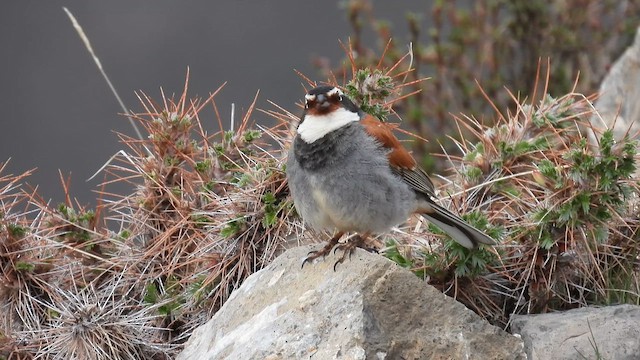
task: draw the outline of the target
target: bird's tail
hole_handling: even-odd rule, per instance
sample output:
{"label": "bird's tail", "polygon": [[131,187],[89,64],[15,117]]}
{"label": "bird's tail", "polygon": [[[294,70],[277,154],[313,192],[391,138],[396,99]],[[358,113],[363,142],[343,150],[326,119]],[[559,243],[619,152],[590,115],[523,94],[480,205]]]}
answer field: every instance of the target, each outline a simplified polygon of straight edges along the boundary
{"label": "bird's tail", "polygon": [[457,242],[463,246],[470,249],[476,248],[480,244],[492,245],[496,244],[495,240],[466,222],[459,217],[443,207],[433,202],[429,201],[427,206],[422,207],[421,212],[424,217],[449,235]]}

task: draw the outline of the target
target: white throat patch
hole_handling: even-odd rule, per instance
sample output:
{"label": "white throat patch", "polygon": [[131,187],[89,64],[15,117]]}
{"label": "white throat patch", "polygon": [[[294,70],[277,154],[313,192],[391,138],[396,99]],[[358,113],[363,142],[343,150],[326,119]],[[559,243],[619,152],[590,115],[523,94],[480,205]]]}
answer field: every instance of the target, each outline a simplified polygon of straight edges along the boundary
{"label": "white throat patch", "polygon": [[332,131],[336,130],[352,122],[356,122],[360,120],[359,114],[350,111],[343,108],[338,108],[337,110],[325,115],[306,115],[303,122],[299,126],[297,130],[298,133],[305,142],[312,143],[321,138]]}

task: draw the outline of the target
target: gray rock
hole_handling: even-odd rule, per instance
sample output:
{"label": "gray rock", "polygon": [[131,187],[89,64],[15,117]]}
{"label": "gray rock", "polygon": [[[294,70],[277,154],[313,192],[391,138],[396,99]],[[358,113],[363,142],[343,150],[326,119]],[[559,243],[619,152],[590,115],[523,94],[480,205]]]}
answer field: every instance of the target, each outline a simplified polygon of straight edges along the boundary
{"label": "gray rock", "polygon": [[528,357],[533,360],[559,359],[605,359],[609,360],[640,359],[640,306],[625,305],[598,308],[594,307],[582,308],[559,313],[513,316],[511,329],[513,333],[520,334],[525,343],[525,347]]}
{"label": "gray rock", "polygon": [[459,303],[427,285],[413,274],[381,256],[358,249],[351,258],[338,266],[334,273],[333,266],[340,253],[300,268],[303,259],[313,247],[300,247],[287,251],[266,268],[250,276],[208,323],[195,330],[178,359],[372,359],[525,359],[522,341],[485,321]]}
{"label": "gray rock", "polygon": [[[640,28],[638,28],[634,42],[614,64],[600,86],[598,98],[595,105],[599,115],[592,117],[591,122],[597,128],[614,128],[615,139],[620,139],[628,132],[634,136],[640,129],[640,83]],[[592,142],[594,140],[592,132]]]}

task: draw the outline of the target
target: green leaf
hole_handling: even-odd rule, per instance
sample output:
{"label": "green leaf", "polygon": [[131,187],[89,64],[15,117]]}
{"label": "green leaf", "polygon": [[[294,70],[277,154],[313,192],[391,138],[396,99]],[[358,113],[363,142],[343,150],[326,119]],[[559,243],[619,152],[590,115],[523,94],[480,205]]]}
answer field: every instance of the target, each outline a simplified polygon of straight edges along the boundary
{"label": "green leaf", "polygon": [[21,238],[25,236],[27,232],[27,228],[20,226],[16,224],[9,224],[7,225],[7,229],[8,231],[10,236],[17,238]]}
{"label": "green leaf", "polygon": [[274,211],[267,211],[269,212],[265,212],[265,214],[262,220],[262,224],[264,228],[269,228],[273,226],[277,223],[277,213]]}
{"label": "green leaf", "polygon": [[123,240],[127,240],[131,235],[131,233],[130,231],[125,229],[126,230],[122,230],[118,235],[119,238]]}
{"label": "green leaf", "polygon": [[230,131],[225,131],[223,136],[225,145],[226,144],[229,144],[233,138],[234,134],[234,131],[232,130],[228,130]]}
{"label": "green leaf", "polygon": [[262,197],[262,202],[266,204],[274,204],[277,200],[275,196],[272,192],[268,191],[264,193],[264,194]]}
{"label": "green leaf", "polygon": [[482,177],[483,173],[481,169],[477,167],[473,166],[466,166],[463,175],[469,182],[477,182]]}
{"label": "green leaf", "polygon": [[226,238],[230,238],[236,235],[241,229],[245,222],[244,217],[240,217],[231,221],[225,226],[221,229],[220,234],[222,237]]}
{"label": "green leaf", "polygon": [[33,264],[21,261],[19,261],[15,263],[15,269],[21,272],[33,272],[34,268],[35,270],[35,265]]}
{"label": "green leaf", "polygon": [[145,287],[145,292],[143,298],[146,303],[151,304],[156,304],[158,300],[159,294],[158,290],[154,282],[151,283],[147,284]]}
{"label": "green leaf", "polygon": [[254,141],[254,140],[259,138],[262,136],[262,132],[259,130],[246,130],[243,137],[245,141],[249,143]]}
{"label": "green leaf", "polygon": [[211,168],[211,160],[207,159],[203,161],[196,162],[195,166],[195,170],[200,173],[203,173],[207,171]]}

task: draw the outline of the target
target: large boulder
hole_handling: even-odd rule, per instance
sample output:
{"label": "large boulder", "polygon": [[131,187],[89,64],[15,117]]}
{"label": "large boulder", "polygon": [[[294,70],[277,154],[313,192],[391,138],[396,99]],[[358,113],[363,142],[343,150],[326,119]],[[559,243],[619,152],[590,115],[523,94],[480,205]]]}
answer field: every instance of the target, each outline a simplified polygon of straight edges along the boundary
{"label": "large boulder", "polygon": [[178,359],[388,359],[525,359],[522,340],[490,324],[459,303],[427,285],[413,274],[381,256],[358,249],[352,258],[332,269],[340,253],[301,267],[302,261],[313,247],[299,247],[287,251],[266,268],[250,276],[208,323],[195,330]]}
{"label": "large boulder", "polygon": [[[617,59],[602,82],[599,91],[599,97],[594,105],[598,113],[592,117],[591,121],[595,128],[612,128],[617,140],[628,134],[636,136],[640,130],[640,83],[640,28],[638,28],[633,44]],[[591,132],[592,140],[595,144],[595,139]]]}
{"label": "large boulder", "polygon": [[599,308],[591,307],[570,310],[565,312],[522,316],[513,316],[511,330],[522,336],[529,359],[533,360],[556,359],[560,360],[581,359],[635,360],[640,359],[640,306],[626,305],[620,305]]}

